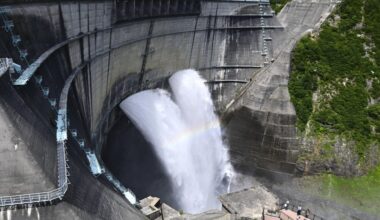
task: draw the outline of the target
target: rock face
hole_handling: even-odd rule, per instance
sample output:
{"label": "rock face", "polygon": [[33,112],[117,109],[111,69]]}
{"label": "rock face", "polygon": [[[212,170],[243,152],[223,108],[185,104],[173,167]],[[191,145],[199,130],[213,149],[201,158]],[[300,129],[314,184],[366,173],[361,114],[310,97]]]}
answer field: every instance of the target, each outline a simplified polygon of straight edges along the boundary
{"label": "rock face", "polygon": [[226,118],[229,119],[226,126],[228,140],[231,147],[231,155],[233,164],[239,169],[244,172],[249,173],[256,169],[277,173],[294,173],[299,150],[299,144],[296,134],[296,114],[290,99],[287,87],[290,69],[291,52],[296,43],[304,34],[309,32],[314,29],[318,28],[323,21],[330,13],[336,3],[332,1],[323,0],[311,1],[305,1],[299,0],[288,3],[278,16],[280,23],[284,26],[284,30],[277,30],[272,33],[273,56],[272,63],[255,74],[248,85],[235,100],[228,111]]}
{"label": "rock face", "polygon": [[[305,175],[311,175],[329,172],[339,176],[359,176],[365,174],[365,170],[360,165],[360,159],[355,148],[356,145],[354,141],[348,141],[338,137],[333,138],[324,136],[319,137],[307,137],[302,139],[302,148],[300,156],[297,162],[297,170]],[[379,148],[376,144],[370,146],[370,153],[366,159],[366,165],[369,167],[373,167],[377,165],[380,159],[378,158]]]}

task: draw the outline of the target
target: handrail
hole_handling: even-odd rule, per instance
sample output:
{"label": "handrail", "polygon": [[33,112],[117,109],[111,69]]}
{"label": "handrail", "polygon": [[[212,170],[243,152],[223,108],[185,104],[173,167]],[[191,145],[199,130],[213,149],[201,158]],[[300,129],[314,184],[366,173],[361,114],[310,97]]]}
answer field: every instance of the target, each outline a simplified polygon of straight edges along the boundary
{"label": "handrail", "polygon": [[[317,215],[313,213],[308,209],[302,209],[301,214],[302,215],[306,217],[306,212],[308,212],[307,215],[308,215],[307,218],[313,220],[324,220],[324,218]],[[298,211],[298,207],[294,206],[296,205],[289,204],[288,209],[294,212],[297,212]]]}
{"label": "handrail", "polygon": [[[274,210],[266,208],[263,208],[262,216],[264,217],[264,216],[269,214],[272,216],[280,217],[283,220],[285,220],[281,214],[285,215],[287,218],[288,219],[293,219],[285,213],[280,211],[285,210],[289,210],[295,213],[297,213],[298,210],[298,206],[293,205],[289,204],[287,208],[282,208],[276,207],[278,208]],[[310,209],[302,209],[301,211],[301,215],[306,218],[312,220],[325,220],[324,218],[317,215],[311,212]],[[268,212],[265,212],[266,211]]]}
{"label": "handrail", "polygon": [[[243,65],[237,64],[239,65],[226,65],[218,66],[214,66],[199,68],[199,70],[203,70],[216,69],[259,69],[263,67],[260,65]],[[261,51],[256,51],[259,52],[261,53]]]}
{"label": "handrail", "polygon": [[[49,202],[53,201],[57,199],[62,199],[68,188],[68,178],[67,163],[66,165],[67,160],[66,156],[65,139],[61,140],[62,141],[57,140],[57,171],[58,175],[57,188],[49,191],[40,192],[7,196],[0,196],[0,207],[9,206],[13,206],[25,204],[29,204],[45,202]],[[4,28],[6,32],[10,32],[13,38],[14,37],[16,36],[13,31],[14,24],[12,20],[8,19],[5,13],[10,9],[5,7],[0,7],[0,15],[4,23]],[[20,38],[14,38],[16,40],[12,42],[14,47],[20,52],[20,55],[27,64],[29,63],[26,58],[27,52],[21,49],[18,45]],[[21,66],[12,62],[10,59],[6,59],[5,62],[8,67],[3,68],[7,71],[9,67],[14,68],[10,72],[16,71],[21,72]],[[62,96],[61,98],[62,100],[66,97]],[[55,101],[49,100],[53,103]],[[57,133],[58,131],[58,125],[57,127]]]}
{"label": "handrail", "polygon": [[225,83],[240,83],[244,84],[250,82],[247,80],[238,80],[230,79],[227,79],[223,80],[209,80],[205,81],[205,83],[210,84]]}
{"label": "handrail", "polygon": [[[47,202],[53,201],[57,199],[62,199],[66,192],[68,188],[68,173],[67,166],[66,149],[65,142],[67,139],[67,135],[66,138],[57,139],[57,165],[58,179],[57,188],[50,191],[35,193],[31,193],[18,195],[8,196],[0,196],[0,207],[9,206]],[[66,112],[68,91],[70,87],[66,84],[61,93],[59,105],[59,112]],[[67,118],[65,117],[62,118],[60,114],[58,114],[57,127],[57,136],[58,138],[58,133],[62,132],[62,127],[67,130]],[[75,77],[71,76],[66,80],[71,82]]]}
{"label": "handrail", "polygon": [[61,92],[59,103],[59,108],[57,116],[57,128],[56,132],[57,142],[57,157],[58,179],[57,188],[50,191],[44,192],[24,194],[20,195],[6,196],[0,196],[0,207],[9,206],[47,202],[52,201],[58,199],[62,199],[66,192],[68,188],[68,175],[66,153],[66,148],[65,143],[68,139],[67,132],[68,128],[67,123],[67,100],[70,87],[72,82],[78,73],[81,72],[82,68],[88,64],[88,61],[75,69],[65,82],[65,84]]}
{"label": "handrail", "polygon": [[[62,139],[67,140],[67,132],[68,128],[67,123],[67,99],[68,93],[72,83],[75,78],[82,70],[85,67],[95,59],[113,50],[113,48],[109,48],[102,51],[98,52],[95,56],[88,60],[84,62],[74,70],[67,80],[65,81],[65,85],[63,89],[61,94],[60,107],[61,116],[57,117],[61,120],[56,122],[62,125],[61,129],[57,129],[57,139]],[[116,189],[126,197],[131,204],[135,204],[137,202],[136,197],[133,192],[129,189],[123,186],[106,168],[104,174],[108,181],[112,183]]]}
{"label": "handrail", "polygon": [[12,59],[8,58],[0,58],[0,77],[6,72],[7,72],[9,68],[10,68],[13,62]]}

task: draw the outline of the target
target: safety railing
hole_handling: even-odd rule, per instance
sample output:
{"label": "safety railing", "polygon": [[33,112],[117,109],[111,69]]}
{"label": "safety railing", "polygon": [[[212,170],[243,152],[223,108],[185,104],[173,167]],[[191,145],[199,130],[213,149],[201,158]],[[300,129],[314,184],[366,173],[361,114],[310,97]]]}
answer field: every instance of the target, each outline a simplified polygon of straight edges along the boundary
{"label": "safety railing", "polygon": [[75,78],[82,70],[86,66],[93,60],[105,54],[110,52],[113,48],[109,48],[99,52],[93,57],[85,62],[81,65],[76,68],[66,81],[63,89],[61,95],[60,106],[60,110],[62,113],[59,118],[61,121],[56,122],[62,125],[61,129],[57,129],[57,139],[63,139],[67,138],[67,133],[69,128],[71,135],[77,142],[81,150],[83,150],[87,157],[89,161],[89,166],[90,170],[94,176],[98,176],[104,174],[106,178],[115,188],[118,191],[132,204],[136,204],[137,202],[136,196],[134,194],[131,190],[123,186],[123,184],[114,177],[111,172],[106,169],[106,168],[99,164],[99,170],[95,172],[92,168],[92,160],[97,160],[96,154],[89,158],[88,155],[91,151],[89,147],[85,145],[85,140],[79,137],[78,130],[74,128],[70,128],[68,122],[67,99],[68,93],[72,83]]}
{"label": "safety railing", "polygon": [[[66,146],[64,145],[67,138],[57,139],[57,150],[56,154],[57,158],[57,174],[58,178],[57,183],[57,188],[48,191],[8,196],[0,196],[0,207],[14,206],[28,204],[36,204],[46,202],[51,202],[58,199],[61,200],[67,191],[69,182],[68,179],[69,174],[68,171]],[[0,15],[3,25],[1,26],[5,32],[9,33],[11,37],[11,41],[13,46],[18,52],[20,60],[27,66],[31,68],[35,65],[29,65],[27,50],[21,47],[22,38],[13,31],[15,26],[13,22],[6,14],[10,12],[10,7],[0,7]],[[56,112],[56,98],[49,98],[49,87],[42,85],[42,76],[35,76],[35,81],[41,90],[42,94],[48,101],[53,111]],[[15,65],[11,59],[6,59],[5,62],[3,69],[7,72],[10,66],[12,70],[16,70],[17,73],[21,73],[21,65],[16,64]],[[60,105],[60,108],[65,109],[66,105],[67,94],[61,95],[61,100],[64,100],[64,105]],[[57,122],[57,134],[62,130],[62,124],[61,124]],[[61,117],[59,113],[57,117]],[[59,119],[56,121],[63,121]],[[64,120],[63,126],[66,122]]]}
{"label": "safety railing", "polygon": [[1,76],[6,72],[7,72],[9,68],[10,68],[12,63],[12,59],[8,58],[0,58],[0,76]]}
{"label": "safety railing", "polygon": [[[327,220],[325,219],[324,218],[317,215],[313,213],[308,209],[302,209],[301,211],[301,215],[311,220]],[[296,213],[297,213],[298,209],[298,206],[297,206],[290,204],[288,206],[288,210],[290,210]]]}
{"label": "safety railing", "polygon": [[[262,218],[263,220],[267,219],[264,217],[276,217],[282,220],[294,220],[293,216],[289,216],[288,214],[290,213],[286,213],[286,210],[292,211],[294,216],[296,214],[298,210],[298,206],[296,206],[289,204],[287,208],[278,208],[274,210],[270,209],[263,208],[262,214]],[[300,215],[301,213],[301,216],[307,219],[314,220],[327,220],[313,213],[308,209],[302,209]]]}
{"label": "safety railing", "polygon": [[62,199],[62,195],[64,195],[67,189],[67,185],[63,186],[48,192],[26,194],[14,196],[8,196],[0,197],[0,206],[4,207],[5,206],[12,206],[26,204],[40,203],[45,202],[49,202],[58,199]]}
{"label": "safety railing", "polygon": [[244,84],[250,82],[246,80],[238,80],[230,79],[232,80],[226,79],[224,80],[209,80],[205,81],[205,83],[210,84],[226,83],[239,83]]}
{"label": "safety railing", "polygon": [[[68,180],[69,173],[68,172],[67,160],[66,155],[67,155],[65,143],[67,137],[59,140],[59,142],[57,138],[57,167],[58,179],[57,183],[58,187],[50,191],[24,194],[20,195],[4,196],[0,196],[0,207],[20,205],[27,204],[32,204],[46,202],[50,202],[59,199],[61,200],[65,194],[68,188],[69,181]],[[67,101],[67,90],[64,89],[61,95],[60,105],[60,109],[65,109]],[[60,124],[57,119],[57,135],[61,130]],[[63,124],[67,124],[67,121],[62,121]]]}

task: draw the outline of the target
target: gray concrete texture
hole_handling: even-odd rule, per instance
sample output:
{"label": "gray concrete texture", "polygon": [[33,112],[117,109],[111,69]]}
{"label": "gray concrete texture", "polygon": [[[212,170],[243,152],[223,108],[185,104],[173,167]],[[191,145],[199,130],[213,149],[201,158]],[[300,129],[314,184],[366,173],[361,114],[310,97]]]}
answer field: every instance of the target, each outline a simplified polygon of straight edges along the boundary
{"label": "gray concrete texture", "polygon": [[[31,140],[35,138],[44,140],[44,136],[35,132],[34,135],[39,135],[34,137],[29,136],[25,139],[29,142],[25,142],[21,137],[23,136],[19,133],[20,130],[13,125],[18,124],[23,124],[24,126],[28,126],[28,130],[32,130],[30,122],[14,114],[10,117],[5,111],[5,108],[0,108],[0,152],[1,156],[0,165],[0,195],[8,195],[30,193],[36,191],[42,191],[48,189],[53,189],[55,184],[54,179],[50,180],[40,167],[39,161],[44,166],[49,166],[54,169],[49,170],[54,174],[55,160],[54,153],[49,149],[39,149],[41,150],[51,151],[45,154],[41,152],[41,157],[37,158],[33,157],[29,150]],[[52,155],[52,158],[45,158],[51,155]],[[33,134],[31,131],[29,135]]]}
{"label": "gray concrete texture", "polygon": [[254,187],[247,189],[235,192],[220,196],[220,200],[222,203],[224,209],[228,212],[234,214],[235,219],[261,219],[262,215],[263,209],[276,210],[279,202],[278,198],[270,192],[266,188],[259,185],[259,186]]}
{"label": "gray concrete texture", "polygon": [[329,14],[335,6],[337,2],[322,0],[311,1],[305,0],[297,0],[289,2],[278,16],[280,23],[284,26],[285,30],[276,30],[272,31],[274,52],[273,53],[274,62],[269,66],[263,69],[253,77],[251,82],[241,97],[235,101],[233,106],[229,109],[232,115],[227,127],[227,134],[231,149],[232,161],[238,167],[245,172],[252,173],[255,167],[270,172],[283,174],[295,172],[295,164],[298,153],[298,141],[296,135],[296,113],[293,105],[290,100],[290,97],[287,86],[289,77],[291,56],[291,52],[298,40],[307,33],[313,30],[317,30],[322,22]]}
{"label": "gray concrete texture", "polygon": [[[257,3],[225,2],[203,2],[201,15],[166,17],[115,23],[113,1],[83,1],[58,2],[35,1],[11,5],[8,15],[15,22],[15,30],[23,39],[23,47],[28,50],[31,61],[54,45],[68,38],[91,31],[100,30],[95,33],[72,42],[53,54],[39,69],[36,74],[43,77],[43,86],[49,86],[50,91],[49,98],[58,98],[65,80],[75,68],[84,62],[93,59],[90,63],[75,80],[69,95],[69,110],[70,124],[76,127],[88,144],[99,153],[105,141],[107,133],[114,124],[117,104],[125,97],[145,88],[164,86],[165,79],[178,69],[191,68],[200,69],[203,76],[207,79],[231,79],[246,80],[263,64],[263,59],[258,51],[262,50],[262,38],[257,15],[239,18],[229,15],[250,15],[259,12]],[[55,124],[56,114],[51,108],[33,79],[24,87],[13,87],[8,76],[0,78],[1,106],[7,114],[1,114],[1,129],[5,129],[1,148],[4,152],[1,156],[2,190],[6,193],[25,193],[49,189],[56,184],[56,161]],[[68,146],[71,184],[63,202],[51,207],[41,207],[37,209],[41,218],[48,219],[54,216],[64,219],[143,219],[142,215],[103,181],[92,176],[89,172],[84,156],[73,141],[69,140]],[[224,85],[214,83],[211,87],[217,106],[224,106],[242,85],[233,83]],[[16,51],[12,48],[8,34],[0,35],[0,56],[15,58],[15,62],[21,62]],[[11,212],[14,219],[24,219],[25,209]],[[280,25],[276,18],[269,16],[264,18],[267,25]],[[92,58],[106,50],[111,50],[95,59]],[[269,14],[270,10],[266,5],[263,10]],[[18,150],[13,149],[18,142]],[[4,215],[10,211],[2,211]]]}

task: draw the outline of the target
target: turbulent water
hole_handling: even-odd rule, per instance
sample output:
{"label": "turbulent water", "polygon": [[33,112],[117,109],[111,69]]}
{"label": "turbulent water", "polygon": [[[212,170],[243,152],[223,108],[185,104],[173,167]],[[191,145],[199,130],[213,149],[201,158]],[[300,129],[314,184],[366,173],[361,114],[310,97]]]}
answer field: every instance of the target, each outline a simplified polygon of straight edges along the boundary
{"label": "turbulent water", "polygon": [[172,183],[175,193],[175,198],[180,208],[187,212],[196,213],[220,207],[217,196],[228,191],[229,183],[232,176],[232,171],[228,156],[227,150],[222,141],[222,134],[218,118],[215,114],[211,96],[203,80],[195,70],[183,70],[174,74],[169,80],[172,93],[160,89],[143,91],[129,97],[120,104],[121,108],[138,128],[149,142],[154,146],[154,150],[162,163]]}

